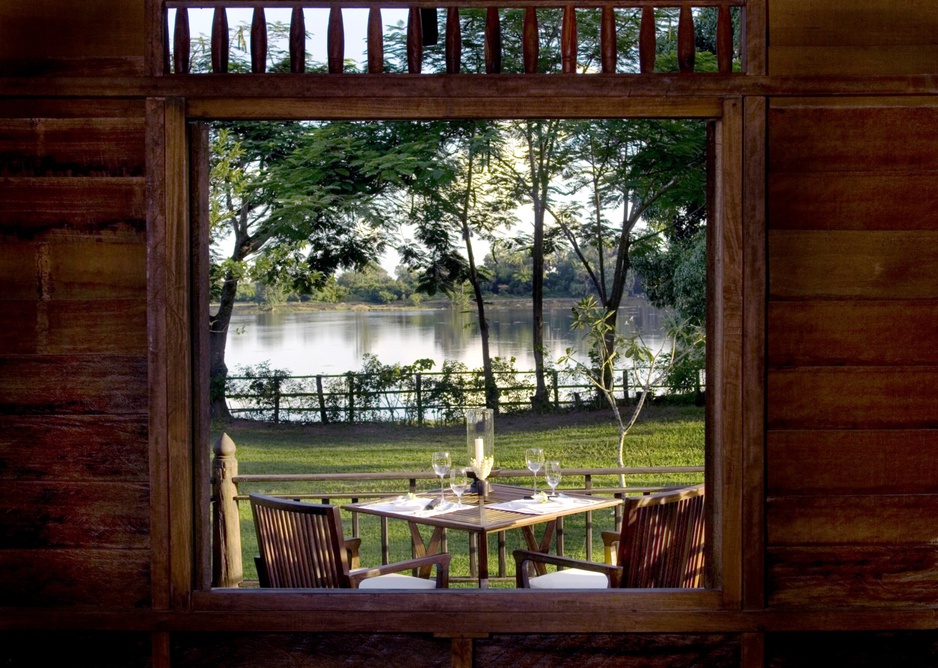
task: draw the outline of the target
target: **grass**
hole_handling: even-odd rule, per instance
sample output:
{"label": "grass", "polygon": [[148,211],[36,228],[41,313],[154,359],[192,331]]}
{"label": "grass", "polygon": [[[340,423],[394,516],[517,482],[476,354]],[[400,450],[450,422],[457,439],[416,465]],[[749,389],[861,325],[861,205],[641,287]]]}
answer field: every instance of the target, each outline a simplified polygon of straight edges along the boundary
{"label": "grass", "polygon": [[[215,434],[225,430],[236,443],[240,474],[346,473],[399,471],[430,472],[430,454],[435,450],[450,450],[455,466],[466,463],[465,426],[416,427],[386,424],[277,425],[237,420],[224,426],[215,425]],[[614,423],[607,411],[582,411],[559,414],[498,416],[496,420],[496,468],[525,470],[524,450],[529,447],[542,447],[548,459],[559,459],[564,468],[615,467],[617,434]],[[654,405],[648,405],[626,440],[626,466],[704,466],[704,408],[689,405]],[[406,480],[357,483],[255,483],[241,486],[240,493],[313,494],[332,497],[334,503],[347,503],[340,495],[355,490],[382,491],[391,494],[407,492]],[[363,565],[380,564],[380,530],[378,517],[360,515]],[[245,579],[256,579],[252,556],[258,552],[248,503],[240,504]],[[568,517],[565,523],[565,554],[585,559],[585,514]],[[468,575],[468,538],[464,532],[448,532],[448,551],[453,553],[452,576]],[[390,521],[388,527],[392,562],[411,557],[410,535],[404,522]],[[702,473],[629,477],[629,485],[702,483]],[[593,515],[594,559],[602,558],[602,545],[598,532],[613,528],[613,511],[598,511]],[[520,531],[508,532],[509,575],[514,575],[510,551],[523,546]],[[439,493],[439,479],[417,481],[418,493]],[[497,563],[497,540],[490,539],[490,567],[494,573]],[[617,478],[596,476],[593,486],[615,486]],[[560,484],[560,489],[582,486],[582,477],[571,477]],[[532,479],[530,475],[520,478],[497,481],[529,486]]]}

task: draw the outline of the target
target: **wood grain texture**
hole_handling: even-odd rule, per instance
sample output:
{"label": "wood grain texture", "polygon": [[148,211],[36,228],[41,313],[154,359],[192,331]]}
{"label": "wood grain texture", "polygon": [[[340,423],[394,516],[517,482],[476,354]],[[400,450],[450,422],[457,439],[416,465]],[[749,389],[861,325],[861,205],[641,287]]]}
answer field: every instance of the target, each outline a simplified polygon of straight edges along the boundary
{"label": "wood grain texture", "polygon": [[840,608],[883,608],[884,612],[899,606],[930,606],[938,593],[938,549],[935,545],[867,546],[838,546],[778,547],[769,549],[767,557],[767,588],[769,605],[780,610],[787,607]]}
{"label": "wood grain texture", "polygon": [[938,206],[938,172],[877,173],[833,172],[819,177],[817,173],[782,172],[769,174],[768,189],[771,225],[773,229],[824,230],[840,229],[897,231],[936,230],[938,225],[934,212]]}
{"label": "wood grain texture", "polygon": [[855,666],[859,668],[871,668],[879,666],[902,666],[906,668],[927,668],[938,664],[938,638],[934,631],[915,631],[893,632],[859,631],[861,632],[827,633],[820,634],[807,632],[776,634],[768,634],[766,643],[767,665],[771,668],[791,668],[810,665],[843,666]]}
{"label": "wood grain texture", "polygon": [[94,665],[100,668],[157,668],[151,662],[150,653],[151,649],[150,634],[142,632],[86,631],[58,631],[55,636],[56,642],[49,642],[49,631],[32,631],[4,635],[4,657],[7,668],[26,668],[32,666],[44,666],[61,665],[84,666]]}
{"label": "wood grain texture", "polygon": [[938,494],[920,495],[868,495],[809,497],[799,496],[768,497],[766,507],[767,543],[768,547],[819,545],[865,545],[934,544],[938,549],[938,534],[935,530],[934,519],[938,510]]}
{"label": "wood grain texture", "polygon": [[145,359],[138,356],[2,356],[0,360],[0,414],[55,414],[112,413],[116,414],[143,413],[146,409],[146,370]]}
{"label": "wood grain texture", "polygon": [[85,482],[98,481],[146,483],[148,479],[146,472],[146,420],[144,416],[36,416],[0,415],[0,479],[68,482],[81,481]]}
{"label": "wood grain texture", "polygon": [[36,550],[0,549],[0,605],[28,607],[81,606],[98,606],[129,609],[149,607],[149,550],[48,549]]}
{"label": "wood grain texture", "polygon": [[900,232],[874,231],[835,231],[769,230],[769,299],[812,298],[919,299],[938,299],[938,284],[934,280],[938,267],[938,232],[928,231]]}
{"label": "wood grain texture", "polygon": [[9,480],[0,486],[0,544],[6,549],[84,548],[147,549],[149,544],[148,487],[145,483],[105,482],[15,481]]}
{"label": "wood grain texture", "polygon": [[33,303],[41,295],[40,280],[40,257],[45,255],[37,244],[4,240],[0,245],[0,274],[2,278],[5,296],[9,300],[21,300]]}
{"label": "wood grain texture", "polygon": [[822,301],[771,302],[768,308],[768,328],[773,333],[768,342],[768,364],[775,368],[805,366],[888,366],[938,366],[938,301],[930,300],[875,300],[826,300]]}
{"label": "wood grain texture", "polygon": [[873,172],[880,174],[896,171],[904,173],[910,171],[921,172],[938,170],[938,153],[930,148],[938,145],[938,108],[914,106],[910,107],[883,106],[878,108],[865,105],[857,107],[827,106],[769,109],[769,172]]}
{"label": "wood grain texture", "polygon": [[0,119],[0,176],[59,176],[74,175],[143,176],[142,152],[144,139],[142,119],[106,118],[82,119],[29,118],[31,119]]}
{"label": "wood grain texture", "polygon": [[27,238],[53,228],[77,229],[90,232],[129,225],[139,228],[138,239],[142,239],[143,223],[145,219],[145,186],[143,177],[124,178],[106,177],[59,177],[53,178],[12,177],[0,179],[0,233],[16,232],[19,236]]}
{"label": "wood grain texture", "polygon": [[138,299],[125,300],[58,300],[0,301],[0,305],[10,324],[0,334],[0,349],[9,354],[33,354],[64,355],[77,354],[146,355],[146,332],[140,327],[146,320],[146,303]]}
{"label": "wood grain texture", "polygon": [[938,430],[900,430],[816,430],[769,431],[767,437],[767,488],[770,495],[784,495],[905,494],[912,495],[933,493],[938,487]]}
{"label": "wood grain texture", "polygon": [[100,243],[92,240],[88,242],[58,243],[48,243],[48,296],[53,299],[120,299],[143,298],[146,294],[146,246],[142,243]]}
{"label": "wood grain texture", "polygon": [[856,368],[810,367],[790,370],[773,370],[768,373],[767,396],[767,421],[769,429],[927,429],[938,427],[938,367],[860,367]]}

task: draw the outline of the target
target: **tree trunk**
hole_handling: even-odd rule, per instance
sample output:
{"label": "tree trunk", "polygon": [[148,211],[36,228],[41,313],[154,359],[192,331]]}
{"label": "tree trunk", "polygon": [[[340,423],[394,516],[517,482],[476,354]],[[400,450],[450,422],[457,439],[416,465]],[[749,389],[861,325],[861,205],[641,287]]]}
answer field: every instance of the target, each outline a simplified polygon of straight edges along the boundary
{"label": "tree trunk", "polygon": [[218,310],[214,316],[210,317],[209,328],[209,337],[211,413],[212,418],[219,419],[232,419],[225,395],[225,389],[228,371],[225,359],[228,332],[237,290],[238,280],[229,272],[223,285]]}
{"label": "tree trunk", "polygon": [[534,198],[534,233],[532,255],[533,262],[532,293],[533,339],[533,353],[535,365],[535,376],[536,386],[535,393],[532,399],[532,408],[536,410],[545,411],[549,409],[550,403],[545,381],[543,331],[543,295],[544,273],[544,231],[545,203],[539,198]]}

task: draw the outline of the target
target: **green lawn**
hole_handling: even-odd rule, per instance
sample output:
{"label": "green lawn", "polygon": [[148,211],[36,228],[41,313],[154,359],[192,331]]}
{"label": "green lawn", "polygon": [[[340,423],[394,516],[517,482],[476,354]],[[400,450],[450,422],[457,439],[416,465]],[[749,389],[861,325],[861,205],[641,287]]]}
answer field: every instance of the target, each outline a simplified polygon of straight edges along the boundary
{"label": "green lawn", "polygon": [[[388,424],[276,425],[239,421],[215,429],[216,434],[224,430],[236,442],[240,474],[339,473],[399,471],[430,471],[430,454],[437,449],[450,450],[455,466],[466,463],[465,427],[411,427]],[[586,411],[554,415],[521,415],[496,417],[495,466],[502,469],[524,469],[523,450],[534,446],[543,448],[548,459],[559,459],[564,468],[615,467],[616,427],[607,411]],[[648,405],[628,437],[626,447],[626,466],[704,466],[704,408],[688,405]],[[330,495],[337,504],[349,502],[339,496],[352,490],[386,491],[391,494],[407,492],[406,480],[369,483],[278,483],[242,485],[240,492]],[[361,515],[362,565],[380,564],[379,518]],[[249,506],[241,503],[241,526],[246,580],[256,578],[253,561],[257,548]],[[565,554],[585,557],[585,514],[565,520]],[[468,537],[462,532],[449,532],[447,549],[453,554],[452,575],[468,575]],[[389,522],[391,561],[411,557],[409,534],[405,522]],[[594,559],[602,559],[602,546],[598,532],[613,528],[612,510],[593,513]],[[629,485],[703,482],[700,474],[629,478]],[[508,532],[509,575],[513,574],[510,551],[522,547],[520,531]],[[440,492],[438,479],[417,481],[418,492]],[[582,477],[569,477],[559,488],[583,486]],[[594,478],[593,486],[614,486],[615,477]],[[490,539],[490,568],[495,571],[497,543]],[[531,485],[531,475],[498,482]]]}

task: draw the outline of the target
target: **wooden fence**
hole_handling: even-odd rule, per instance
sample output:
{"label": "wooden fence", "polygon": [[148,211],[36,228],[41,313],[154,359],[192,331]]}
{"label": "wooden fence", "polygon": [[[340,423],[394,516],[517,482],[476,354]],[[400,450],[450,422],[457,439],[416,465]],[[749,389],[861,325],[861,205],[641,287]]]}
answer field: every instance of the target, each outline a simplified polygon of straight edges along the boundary
{"label": "wooden fence", "polygon": [[[400,421],[422,425],[428,422],[444,422],[461,418],[465,408],[485,406],[481,371],[452,372],[418,372],[402,375],[394,387],[385,386],[375,389],[372,374],[356,373],[289,376],[274,373],[267,376],[230,376],[226,394],[232,414],[257,417],[271,421],[336,422]],[[551,370],[547,375],[547,384],[554,409],[597,405],[596,389],[579,375]],[[522,382],[518,377],[533,376],[535,371],[512,371],[506,376],[508,384],[499,385],[501,409],[511,411],[529,408],[535,384]],[[641,385],[635,379],[636,370],[622,369],[617,394],[625,405],[638,398],[630,389]],[[699,371],[696,375],[693,391],[697,400],[702,396],[703,382]],[[646,388],[652,395],[669,394],[667,385],[657,384]],[[251,392],[235,389],[249,387],[252,382],[259,384]],[[449,379],[450,386],[441,387],[439,380]]]}
{"label": "wooden fence", "polygon": [[[239,475],[237,470],[236,445],[224,433],[215,444],[212,469],[213,587],[238,587],[244,582],[240,528],[239,502],[248,500],[243,486],[276,483],[309,483],[310,489],[301,493],[273,495],[294,499],[314,500],[320,503],[350,502],[398,495],[374,490],[377,482],[406,480],[409,492],[417,492],[417,480],[434,480],[438,477],[432,472],[331,473],[323,474]],[[610,486],[594,486],[594,478],[601,476],[617,476],[682,475],[697,478],[704,472],[703,466],[673,467],[571,468],[562,470],[564,480],[582,478],[582,485],[575,487],[564,486],[564,490],[621,498],[630,495],[644,494],[687,486],[694,482],[650,485]],[[507,572],[507,555],[505,531],[497,534],[498,558],[497,571],[491,581],[512,581]],[[390,551],[388,517],[380,519],[381,557],[383,565],[389,563]],[[587,559],[593,559],[593,512],[586,512],[584,542]],[[491,479],[530,478],[530,471],[500,469],[492,472]],[[316,490],[314,486],[338,482],[351,482],[362,486],[341,491]],[[468,577],[450,577],[453,582],[471,581],[477,578],[477,564],[470,546],[470,572]],[[564,551],[563,517],[558,522],[557,553],[562,555]],[[359,514],[352,512],[350,518],[352,535],[360,536]],[[615,530],[621,527],[621,508],[616,508]]]}

